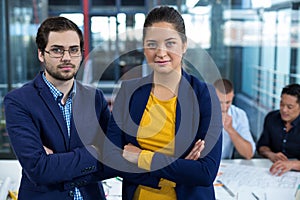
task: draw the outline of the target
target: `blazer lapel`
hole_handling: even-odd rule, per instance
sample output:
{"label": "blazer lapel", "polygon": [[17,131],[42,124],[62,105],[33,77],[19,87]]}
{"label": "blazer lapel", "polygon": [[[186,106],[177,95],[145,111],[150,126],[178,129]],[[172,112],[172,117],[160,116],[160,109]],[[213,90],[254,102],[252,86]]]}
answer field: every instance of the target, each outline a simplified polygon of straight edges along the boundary
{"label": "blazer lapel", "polygon": [[40,93],[40,95],[44,102],[47,106],[49,110],[49,112],[51,112],[53,117],[56,121],[60,128],[60,130],[63,136],[65,145],[68,150],[69,148],[69,138],[66,124],[65,123],[63,116],[59,107],[55,101],[47,85],[45,84],[43,79],[42,78],[42,73],[44,72],[41,72],[37,78],[35,80],[35,84],[38,89]]}
{"label": "blazer lapel", "polygon": [[[177,103],[176,111],[175,138],[175,156],[179,157],[185,155],[189,152],[194,140],[196,136],[200,118],[199,105],[197,98],[193,89],[190,77],[182,70],[182,76],[179,87]],[[130,86],[126,85],[126,88],[130,91],[129,94],[133,94],[134,98],[130,99],[130,116],[127,116],[132,119],[136,126],[131,127],[138,127],[146,106],[151,90],[152,82],[153,78],[153,74],[150,75],[142,79],[141,78],[139,82],[134,84],[134,86]],[[137,133],[137,128],[132,129],[128,128],[130,133]],[[131,141],[134,145],[138,145],[137,141],[132,138],[131,137]],[[138,86],[137,88],[136,84],[140,85]],[[142,88],[139,90],[139,86]]]}
{"label": "blazer lapel", "polygon": [[[135,135],[133,136],[136,136],[140,122],[146,107],[151,90],[152,86],[152,74],[142,79],[136,83],[133,84],[135,85],[131,85],[126,89],[129,89],[129,94],[134,94],[130,96],[129,105],[129,109],[130,115],[128,115],[128,119],[133,119],[132,120],[135,124],[135,126],[133,126],[127,127],[130,133],[134,133]],[[131,142],[135,145],[139,145],[135,137],[129,137],[131,138]],[[126,123],[124,124],[128,124],[130,123]]]}
{"label": "blazer lapel", "polygon": [[[104,138],[105,134],[101,127],[97,117],[95,106],[96,88],[82,86],[79,82],[76,82],[76,93],[73,99],[72,107],[73,125],[73,129],[77,129],[76,130],[81,141],[86,145],[91,143],[96,135],[99,135],[99,137]],[[74,136],[73,138],[71,134],[71,140],[72,144],[78,142],[78,141],[73,140]]]}
{"label": "blazer lapel", "polygon": [[175,131],[176,135],[175,142],[175,155],[179,157],[187,154],[190,150],[191,145],[195,139],[197,132],[200,117],[199,108],[199,104],[197,98],[193,89],[190,77],[182,70],[182,77],[180,82],[177,101],[176,114],[176,122]]}

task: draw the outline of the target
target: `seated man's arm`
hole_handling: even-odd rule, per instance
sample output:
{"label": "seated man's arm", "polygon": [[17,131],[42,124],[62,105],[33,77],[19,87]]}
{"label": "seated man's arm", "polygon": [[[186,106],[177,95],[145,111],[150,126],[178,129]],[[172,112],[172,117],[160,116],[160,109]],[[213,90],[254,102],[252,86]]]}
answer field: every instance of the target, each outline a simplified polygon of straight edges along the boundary
{"label": "seated man's arm", "polygon": [[271,166],[270,171],[271,174],[280,176],[286,172],[292,170],[300,171],[300,161],[298,160],[288,160],[284,161],[280,160],[278,161],[277,161]]}
{"label": "seated man's arm", "polygon": [[246,119],[240,120],[244,123],[242,123],[238,126],[239,130],[234,129],[232,125],[232,117],[230,116],[226,113],[222,113],[223,117],[224,128],[227,132],[229,135],[232,142],[239,154],[245,158],[246,159],[250,159],[254,156],[254,151],[253,146],[255,147],[254,141],[253,141],[253,145],[247,140],[245,139],[241,136],[242,134],[248,138],[252,140],[252,136],[250,130],[249,131],[248,119],[244,117],[242,117]]}
{"label": "seated man's arm", "polygon": [[259,147],[258,151],[260,155],[271,160],[273,162],[279,161],[279,160],[283,161],[287,161],[288,159],[284,154],[280,152],[276,153],[275,153],[267,146],[263,146]]}

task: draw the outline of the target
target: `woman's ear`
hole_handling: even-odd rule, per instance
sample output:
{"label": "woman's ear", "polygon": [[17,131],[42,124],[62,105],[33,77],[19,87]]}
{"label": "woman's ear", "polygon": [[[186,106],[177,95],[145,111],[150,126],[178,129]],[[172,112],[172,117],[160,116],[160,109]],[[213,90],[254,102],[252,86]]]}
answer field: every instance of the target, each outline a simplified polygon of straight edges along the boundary
{"label": "woman's ear", "polygon": [[185,54],[187,50],[187,42],[184,42],[183,45],[183,54]]}

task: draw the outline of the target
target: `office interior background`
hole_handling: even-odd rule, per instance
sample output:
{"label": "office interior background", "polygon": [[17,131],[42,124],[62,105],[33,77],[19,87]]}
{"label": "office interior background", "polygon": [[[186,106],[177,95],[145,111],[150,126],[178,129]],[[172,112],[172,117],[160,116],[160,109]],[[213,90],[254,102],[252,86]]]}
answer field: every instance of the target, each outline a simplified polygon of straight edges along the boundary
{"label": "office interior background", "polygon": [[[62,15],[74,21],[83,30],[85,39],[84,54],[85,61],[94,52],[93,63],[86,62],[83,72],[77,77],[88,84],[92,84],[103,89],[109,101],[112,94],[112,90],[120,78],[129,70],[133,69],[137,66],[143,66],[144,58],[142,50],[142,40],[140,35],[131,34],[136,30],[141,30],[147,11],[158,5],[172,5],[182,13],[186,23],[187,35],[193,42],[189,50],[193,52],[197,60],[197,52],[204,50],[213,60],[221,76],[230,79],[234,84],[236,96],[233,103],[245,110],[249,118],[251,131],[256,140],[260,135],[265,115],[271,110],[279,108],[280,94],[282,87],[290,83],[300,83],[300,14],[299,9],[300,1],[274,0],[12,0],[0,0],[0,13],[1,17],[0,30],[0,108],[0,159],[15,159],[5,127],[5,120],[3,104],[3,98],[7,92],[21,86],[32,79],[42,68],[38,60],[35,39],[36,31],[40,24],[46,17]],[[143,76],[148,69],[137,67],[133,76]],[[103,72],[103,66],[107,66]],[[101,78],[97,77],[100,72]]]}

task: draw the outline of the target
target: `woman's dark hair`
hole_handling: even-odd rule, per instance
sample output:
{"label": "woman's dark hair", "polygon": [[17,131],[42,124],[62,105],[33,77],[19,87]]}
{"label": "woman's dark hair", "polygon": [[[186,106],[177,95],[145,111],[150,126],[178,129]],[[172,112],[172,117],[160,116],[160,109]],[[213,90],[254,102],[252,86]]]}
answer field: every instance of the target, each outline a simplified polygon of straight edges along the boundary
{"label": "woman's dark hair", "polygon": [[36,37],[36,42],[38,49],[40,49],[43,53],[48,43],[48,38],[49,34],[51,31],[55,32],[70,31],[68,30],[75,31],[76,31],[79,37],[80,41],[80,47],[82,51],[83,49],[84,41],[82,32],[76,24],[70,20],[64,17],[50,17],[43,21],[38,30]]}
{"label": "woman's dark hair", "polygon": [[293,84],[291,84],[286,86],[282,89],[281,96],[284,94],[291,95],[291,96],[295,96],[297,99],[297,103],[300,104],[300,85],[295,83]]}
{"label": "woman's dark hair", "polygon": [[177,32],[179,32],[179,34],[181,38],[183,43],[187,42],[187,39],[185,31],[185,26],[184,21],[180,13],[172,7],[166,6],[161,6],[153,9],[149,12],[146,18],[144,23],[143,36],[143,42],[145,37],[147,28],[152,26],[154,24],[152,23],[165,22],[172,24]]}

